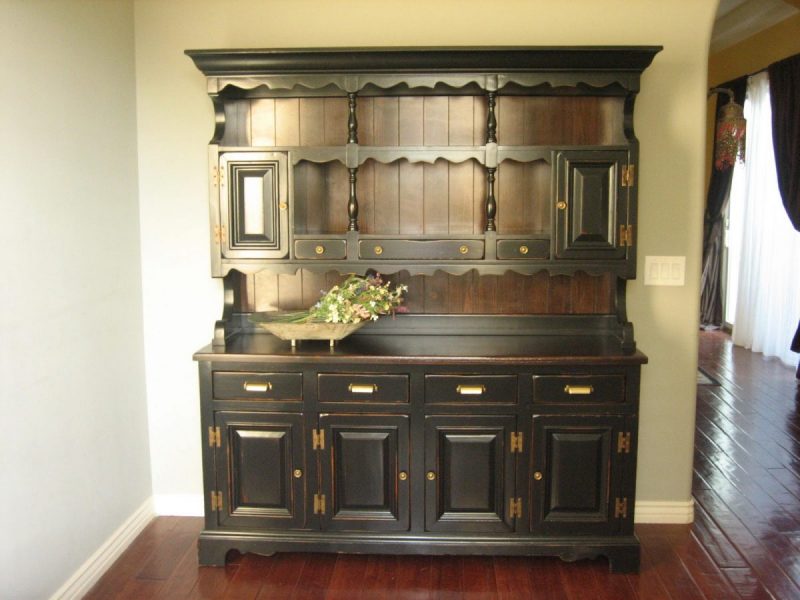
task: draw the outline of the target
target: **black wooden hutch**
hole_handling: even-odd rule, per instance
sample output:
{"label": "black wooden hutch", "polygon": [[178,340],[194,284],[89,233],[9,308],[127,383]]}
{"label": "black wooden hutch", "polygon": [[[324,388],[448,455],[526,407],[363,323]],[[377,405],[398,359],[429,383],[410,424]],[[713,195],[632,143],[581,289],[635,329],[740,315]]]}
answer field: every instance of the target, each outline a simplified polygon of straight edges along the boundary
{"label": "black wooden hutch", "polygon": [[[558,555],[567,560],[606,554],[614,571],[638,570],[640,547],[633,531],[640,366],[647,360],[637,349],[625,306],[625,285],[636,273],[638,144],[633,131],[633,110],[640,77],[660,47],[501,47],[186,51],[206,78],[217,124],[208,150],[212,275],[224,281],[224,310],[210,345],[199,352],[206,522],[199,542],[200,564],[223,565],[227,552],[320,551],[394,553]],[[323,342],[302,342],[295,348],[248,323],[251,312],[306,307],[347,274],[369,272],[408,286],[408,314],[373,322],[332,348]]]}

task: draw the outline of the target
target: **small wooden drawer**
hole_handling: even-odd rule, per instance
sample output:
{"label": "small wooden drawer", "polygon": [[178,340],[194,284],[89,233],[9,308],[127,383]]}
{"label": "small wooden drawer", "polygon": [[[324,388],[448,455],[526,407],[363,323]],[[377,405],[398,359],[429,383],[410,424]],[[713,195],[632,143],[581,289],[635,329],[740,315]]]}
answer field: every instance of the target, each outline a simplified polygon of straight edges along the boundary
{"label": "small wooden drawer", "polygon": [[359,259],[389,260],[471,260],[482,259],[484,255],[484,242],[480,240],[410,240],[388,239],[372,239],[359,241]]}
{"label": "small wooden drawer", "polygon": [[448,403],[474,403],[513,404],[517,403],[517,375],[425,375],[425,404]]}
{"label": "small wooden drawer", "polygon": [[286,401],[298,401],[302,399],[302,373],[268,373],[246,372],[213,372],[213,395],[215,399],[234,399],[257,400]]}
{"label": "small wooden drawer", "polygon": [[294,247],[294,251],[296,259],[327,260],[338,260],[345,259],[347,254],[346,240],[338,239],[315,240],[309,239],[295,240]]}
{"label": "small wooden drawer", "polygon": [[623,375],[548,375],[538,376],[534,375],[533,380],[533,401],[540,404],[549,403],[570,403],[581,404],[585,403],[602,404],[617,404],[625,402],[625,379]]}
{"label": "small wooden drawer", "polygon": [[526,259],[530,260],[539,259],[545,259],[549,258],[550,252],[550,241],[547,239],[504,239],[497,241],[497,259],[500,260]]}
{"label": "small wooden drawer", "polygon": [[318,374],[318,394],[320,402],[356,402],[379,403],[409,403],[409,376],[405,374],[326,374]]}

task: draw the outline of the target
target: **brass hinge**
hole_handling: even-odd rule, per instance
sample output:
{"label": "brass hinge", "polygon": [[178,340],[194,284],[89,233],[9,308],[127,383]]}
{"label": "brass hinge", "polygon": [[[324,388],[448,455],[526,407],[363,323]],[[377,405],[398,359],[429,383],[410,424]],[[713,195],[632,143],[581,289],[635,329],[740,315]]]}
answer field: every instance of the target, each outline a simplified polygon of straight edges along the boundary
{"label": "brass hinge", "polygon": [[617,497],[615,500],[615,507],[614,518],[627,518],[627,497],[621,498]]}
{"label": "brass hinge", "polygon": [[510,437],[510,453],[522,453],[523,449],[523,432],[511,432]]}
{"label": "brass hinge", "polygon": [[312,429],[312,450],[325,450],[325,444],[324,429]]}
{"label": "brass hinge", "polygon": [[216,225],[218,226],[214,226],[213,236],[215,243],[220,244],[225,236],[225,228],[222,226]]}
{"label": "brass hinge", "polygon": [[314,504],[313,513],[316,514],[324,515],[326,511],[325,507],[326,499],[324,494],[314,494]]}
{"label": "brass hinge", "polygon": [[633,247],[633,225],[629,225],[621,224],[619,231],[619,246],[624,246]]}
{"label": "brass hinge", "polygon": [[621,178],[621,183],[622,187],[632,187],[635,182],[635,165],[626,165],[622,167]]}
{"label": "brass hinge", "polygon": [[210,447],[221,447],[221,431],[220,427],[216,427],[210,426],[208,429],[208,442]]}
{"label": "brass hinge", "polygon": [[214,166],[212,168],[212,182],[214,186],[217,186],[219,181],[219,171],[218,167]]}
{"label": "brass hinge", "polygon": [[522,501],[521,497],[513,498],[513,497],[509,499],[509,514],[510,518],[522,518]]}
{"label": "brass hinge", "polygon": [[618,435],[617,453],[629,453],[631,444],[631,432],[619,432]]}
{"label": "brass hinge", "polygon": [[211,511],[221,511],[223,507],[222,493],[219,491],[210,491],[211,499]]}

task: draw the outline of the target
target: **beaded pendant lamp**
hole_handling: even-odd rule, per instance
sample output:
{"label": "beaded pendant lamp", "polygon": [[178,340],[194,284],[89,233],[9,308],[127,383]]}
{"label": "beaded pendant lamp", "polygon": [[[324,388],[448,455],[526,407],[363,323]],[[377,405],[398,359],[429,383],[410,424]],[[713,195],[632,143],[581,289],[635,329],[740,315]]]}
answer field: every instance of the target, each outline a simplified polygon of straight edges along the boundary
{"label": "beaded pendant lamp", "polygon": [[713,88],[710,92],[728,95],[728,102],[720,110],[716,125],[715,139],[714,166],[719,171],[725,171],[733,166],[737,159],[743,162],[745,154],[746,130],[746,122],[743,112],[743,107],[734,101],[732,90],[725,88]]}

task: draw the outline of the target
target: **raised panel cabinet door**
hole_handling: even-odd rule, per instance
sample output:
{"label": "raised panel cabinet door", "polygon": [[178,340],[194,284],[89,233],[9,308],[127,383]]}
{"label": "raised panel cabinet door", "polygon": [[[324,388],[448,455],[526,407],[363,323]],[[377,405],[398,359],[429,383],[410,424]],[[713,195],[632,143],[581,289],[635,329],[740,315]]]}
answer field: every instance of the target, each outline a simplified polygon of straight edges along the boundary
{"label": "raised panel cabinet door", "polygon": [[512,514],[512,505],[517,506],[515,495],[515,456],[510,449],[510,435],[515,432],[516,416],[427,416],[425,423],[425,526],[427,531],[446,532],[509,532],[515,530],[515,518]]}
{"label": "raised panel cabinet door", "polygon": [[283,258],[288,256],[289,227],[287,158],[284,153],[272,152],[228,152],[220,155],[219,164],[220,213],[221,232],[214,232],[221,246],[222,256],[226,258]]}
{"label": "raised panel cabinet door", "polygon": [[220,432],[220,445],[216,452],[217,492],[221,494],[221,507],[217,506],[218,522],[220,526],[279,529],[300,528],[305,524],[307,475],[303,457],[303,416],[292,413],[216,412],[215,423]]}
{"label": "raised panel cabinet door", "polygon": [[628,164],[628,153],[624,150],[563,151],[558,154],[557,165],[556,233],[556,258],[567,259],[623,259],[627,257],[626,229],[621,233],[620,228],[628,225],[628,196],[623,185],[623,173]]}
{"label": "raised panel cabinet door", "polygon": [[322,480],[321,492],[325,497],[317,502],[322,511],[320,515],[323,529],[332,530],[406,531],[409,527],[409,499],[410,475],[409,424],[407,415],[359,415],[322,413],[319,419],[326,446],[320,456]]}
{"label": "raised panel cabinet door", "polygon": [[632,511],[633,498],[621,498],[623,467],[626,454],[618,448],[621,432],[624,436],[624,416],[534,416],[530,481],[531,489],[531,531],[538,534],[575,535],[601,535],[615,533],[619,530],[628,510]]}

